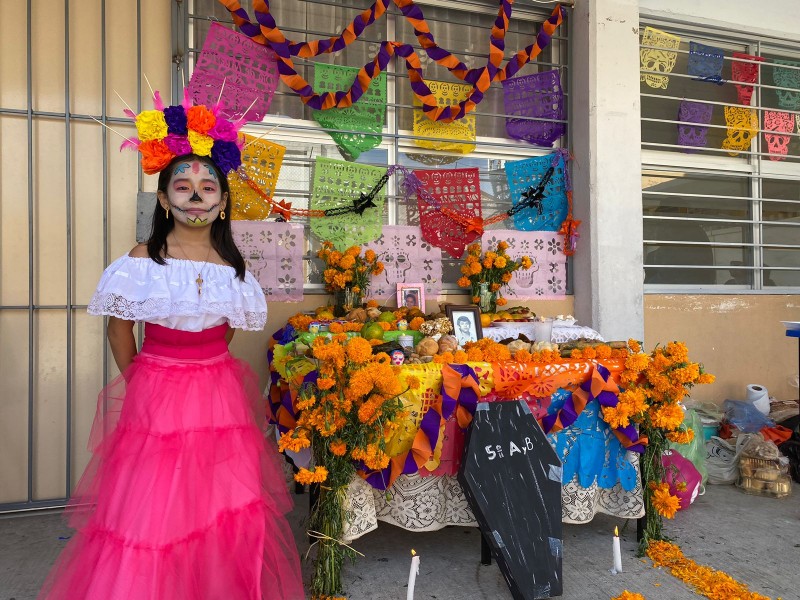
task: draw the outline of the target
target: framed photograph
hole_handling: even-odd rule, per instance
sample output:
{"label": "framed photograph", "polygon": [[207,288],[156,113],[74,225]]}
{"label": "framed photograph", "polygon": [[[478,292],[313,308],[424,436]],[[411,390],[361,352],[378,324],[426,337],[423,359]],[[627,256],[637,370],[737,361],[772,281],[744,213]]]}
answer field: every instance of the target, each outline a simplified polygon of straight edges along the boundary
{"label": "framed photograph", "polygon": [[418,308],[425,313],[425,288],[423,283],[397,283],[397,303],[398,307],[414,308]]}
{"label": "framed photograph", "polygon": [[483,338],[480,316],[480,307],[473,305],[446,305],[446,314],[453,325],[454,333],[459,345],[463,346],[467,342],[474,342]]}

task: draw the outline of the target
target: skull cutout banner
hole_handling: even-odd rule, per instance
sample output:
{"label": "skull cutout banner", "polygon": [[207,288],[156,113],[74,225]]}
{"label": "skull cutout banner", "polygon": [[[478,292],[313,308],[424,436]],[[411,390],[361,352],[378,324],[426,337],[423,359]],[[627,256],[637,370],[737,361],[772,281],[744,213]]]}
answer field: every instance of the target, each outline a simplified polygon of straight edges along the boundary
{"label": "skull cutout banner", "polygon": [[729,155],[737,157],[740,151],[746,151],[750,149],[752,139],[758,131],[758,119],[756,111],[753,109],[729,106],[725,106],[724,110],[727,127],[727,137],[722,143],[722,148],[728,150]]}
{"label": "skull cutout banner", "polygon": [[247,270],[253,274],[264,292],[268,301],[297,302],[303,300],[303,286],[304,278],[303,265],[304,229],[302,224],[278,222],[233,221],[231,225],[234,241],[244,259]]}
{"label": "skull cutout banner", "polygon": [[[532,206],[523,209],[513,215],[514,226],[521,231],[558,231],[568,212],[565,179],[565,166],[563,157],[559,156],[555,164],[553,173],[544,189],[544,196]],[[505,162],[505,168],[511,199],[514,206],[528,200],[527,196],[531,194],[553,164],[553,154],[516,161]]]}
{"label": "skull cutout banner", "polygon": [[724,83],[722,79],[722,70],[724,61],[724,57],[722,49],[691,41],[690,44],[690,51],[688,60],[687,73],[704,81],[708,81],[720,84]]}
{"label": "skull cutout banner", "polygon": [[477,168],[460,169],[414,170],[414,174],[431,197],[431,203],[418,196],[418,205],[420,225],[424,239],[431,244],[445,251],[453,258],[461,258],[467,245],[480,236],[480,231],[471,231],[447,214],[451,211],[468,218],[482,218],[479,172]]}
{"label": "skull cutout banner", "polygon": [[[682,123],[678,125],[678,143],[683,146],[700,147],[705,147],[707,143],[707,137],[708,127],[702,125],[708,125],[711,121],[713,110],[713,105],[701,102],[695,102],[686,100],[682,100],[680,104],[678,119]],[[688,152],[693,152],[693,150],[685,150]],[[695,123],[699,125],[692,125]]]}
{"label": "skull cutout banner", "polygon": [[[345,108],[333,108],[322,111],[313,111],[312,116],[324,129],[345,130],[349,133],[327,131],[346,160],[356,160],[361,153],[376,147],[381,143],[381,134],[385,120],[386,106],[386,75],[382,73],[375,78],[366,92],[352,106]],[[359,68],[319,63],[315,63],[314,80],[315,88],[320,92],[336,92],[349,89],[358,74]]]}
{"label": "skull cutout banner", "polygon": [[779,133],[790,133],[794,132],[795,120],[793,113],[765,110],[763,114],[764,122],[764,135],[768,148],[770,160],[777,161],[784,160],[788,152],[788,147],[791,140],[791,135],[779,135]]}
{"label": "skull cutout banner", "polygon": [[773,66],[773,82],[776,87],[783,88],[774,90],[777,97],[778,105],[782,109],[795,111],[800,110],[800,62],[775,59],[774,62],[777,65],[785,65],[785,67]]}
{"label": "skull cutout banner", "polygon": [[503,80],[504,100],[506,116],[506,130],[511,138],[523,140],[538,146],[551,147],[564,133],[564,106],[560,75],[558,69],[521,77]]}
{"label": "skull cutout banner", "polygon": [[370,297],[377,300],[390,300],[396,297],[397,284],[408,283],[423,283],[426,298],[434,298],[441,293],[442,269],[442,255],[440,249],[433,246],[425,240],[419,227],[409,226],[384,226],[381,234],[377,240],[365,244],[365,248],[370,248],[378,254],[385,267],[381,275],[373,276],[370,286]]}
{"label": "skull cutout banner", "polygon": [[640,56],[641,70],[650,72],[640,74],[640,81],[653,88],[668,89],[669,78],[666,74],[671,73],[677,60],[677,53],[673,51],[679,49],[681,37],[650,27],[645,27],[641,42]]}
{"label": "skull cutout banner", "polygon": [[753,85],[743,85],[746,83],[754,83],[758,80],[759,66],[757,63],[763,61],[763,57],[755,56],[739,52],[733,52],[733,59],[731,65],[731,78],[735,83],[739,104],[750,106],[751,100],[754,89]]}
{"label": "skull cutout banner", "polygon": [[567,258],[562,249],[563,237],[557,232],[538,231],[524,232],[513,230],[493,230],[483,234],[482,248],[495,248],[498,242],[507,241],[509,245],[507,252],[511,259],[518,260],[523,256],[529,256],[533,263],[531,269],[515,271],[508,285],[508,295],[520,300],[527,299],[560,298],[566,296],[566,264]]}
{"label": "skull cutout banner", "polygon": [[231,120],[242,118],[247,121],[260,121],[267,113],[279,80],[277,61],[274,52],[254,42],[247,36],[227,28],[217,23],[212,23],[188,86],[188,91],[195,104],[203,104],[210,107],[221,101],[220,115]]}

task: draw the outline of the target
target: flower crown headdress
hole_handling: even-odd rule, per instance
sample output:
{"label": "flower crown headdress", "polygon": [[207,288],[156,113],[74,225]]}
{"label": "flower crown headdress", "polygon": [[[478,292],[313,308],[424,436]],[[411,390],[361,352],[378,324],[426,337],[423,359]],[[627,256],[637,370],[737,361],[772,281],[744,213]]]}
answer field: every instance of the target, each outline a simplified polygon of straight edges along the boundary
{"label": "flower crown headdress", "polygon": [[237,170],[241,163],[241,149],[244,142],[239,133],[245,119],[231,121],[219,116],[221,106],[219,102],[210,108],[204,105],[193,105],[188,90],[184,88],[183,101],[180,105],[165,107],[159,92],[153,92],[154,109],[142,111],[137,115],[128,108],[123,112],[135,121],[138,137],[126,140],[120,148],[136,148],[142,154],[141,162],[144,173],[152,175],[161,172],[175,157],[191,153],[200,156],[209,156],[224,175]]}

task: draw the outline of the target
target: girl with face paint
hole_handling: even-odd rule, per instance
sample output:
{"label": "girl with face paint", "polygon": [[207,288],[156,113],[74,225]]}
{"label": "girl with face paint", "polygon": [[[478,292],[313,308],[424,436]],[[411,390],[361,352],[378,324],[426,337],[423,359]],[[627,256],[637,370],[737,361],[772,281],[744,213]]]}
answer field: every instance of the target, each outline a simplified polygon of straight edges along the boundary
{"label": "girl with face paint", "polygon": [[[159,173],[151,237],[106,268],[88,309],[91,314],[109,316],[107,332],[112,354],[121,373],[100,395],[90,441],[93,456],[70,501],[67,513],[75,532],[46,581],[39,599],[211,600],[220,598],[293,600],[305,598],[294,536],[284,516],[292,507],[274,443],[263,435],[265,413],[256,377],[247,364],[233,358],[227,348],[234,329],[262,330],[268,313],[264,295],[233,242],[228,212],[230,192],[225,174],[210,157],[190,154],[174,157]],[[145,322],[143,347],[139,351],[133,334],[135,321]]]}

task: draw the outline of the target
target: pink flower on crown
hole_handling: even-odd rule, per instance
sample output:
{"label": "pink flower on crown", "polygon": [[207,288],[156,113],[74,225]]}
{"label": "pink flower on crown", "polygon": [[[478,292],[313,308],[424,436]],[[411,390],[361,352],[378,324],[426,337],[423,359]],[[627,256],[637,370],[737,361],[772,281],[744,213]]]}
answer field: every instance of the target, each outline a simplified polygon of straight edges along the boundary
{"label": "pink flower on crown", "polygon": [[186,136],[173,134],[169,134],[163,141],[168,148],[177,156],[188,154],[192,153],[192,148]]}
{"label": "pink flower on crown", "polygon": [[236,142],[238,138],[238,131],[236,127],[232,122],[225,119],[218,118],[213,128],[206,133],[216,140],[231,142]]}

